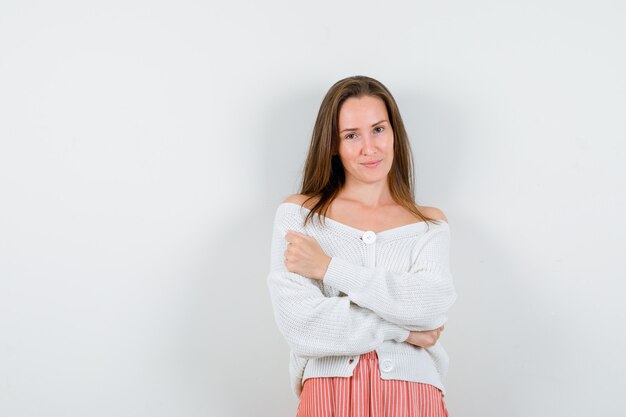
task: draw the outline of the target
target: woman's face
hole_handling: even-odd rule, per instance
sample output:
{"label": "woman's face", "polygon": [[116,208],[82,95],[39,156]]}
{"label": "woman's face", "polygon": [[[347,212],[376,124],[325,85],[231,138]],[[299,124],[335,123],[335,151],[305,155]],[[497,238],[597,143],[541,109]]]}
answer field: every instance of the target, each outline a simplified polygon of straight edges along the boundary
{"label": "woman's face", "polygon": [[363,96],[358,98],[354,97],[346,99],[341,106],[338,119],[339,133],[339,143],[338,152],[345,170],[346,184],[354,182],[371,183],[385,181],[393,163],[393,144],[394,136],[385,105],[381,98],[373,96]]}

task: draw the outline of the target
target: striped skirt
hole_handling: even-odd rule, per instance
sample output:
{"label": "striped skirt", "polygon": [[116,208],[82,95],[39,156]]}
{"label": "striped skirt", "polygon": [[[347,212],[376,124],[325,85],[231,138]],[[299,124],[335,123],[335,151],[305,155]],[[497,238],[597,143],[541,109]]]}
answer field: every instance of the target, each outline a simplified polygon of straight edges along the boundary
{"label": "striped skirt", "polygon": [[449,417],[441,391],[433,385],[399,380],[381,380],[376,351],[372,351],[362,355],[351,377],[336,377],[310,378],[305,380],[301,394],[296,417]]}

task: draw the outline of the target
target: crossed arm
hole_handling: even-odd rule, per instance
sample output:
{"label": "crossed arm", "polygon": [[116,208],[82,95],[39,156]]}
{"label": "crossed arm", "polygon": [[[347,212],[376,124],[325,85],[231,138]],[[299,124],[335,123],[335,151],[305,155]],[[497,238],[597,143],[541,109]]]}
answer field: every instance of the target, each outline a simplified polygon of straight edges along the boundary
{"label": "crossed arm", "polygon": [[[445,313],[455,297],[449,273],[440,265],[436,265],[433,260],[417,263],[414,272],[403,274],[392,273],[381,268],[368,268],[353,264],[341,258],[329,258],[321,249],[314,238],[304,235],[300,224],[279,212],[276,216],[272,241],[271,269],[268,281],[276,322],[294,353],[299,356],[308,357],[361,354],[372,350],[387,339],[427,347],[435,343],[445,320]],[[321,280],[345,293],[348,297],[326,297],[321,290]]]}

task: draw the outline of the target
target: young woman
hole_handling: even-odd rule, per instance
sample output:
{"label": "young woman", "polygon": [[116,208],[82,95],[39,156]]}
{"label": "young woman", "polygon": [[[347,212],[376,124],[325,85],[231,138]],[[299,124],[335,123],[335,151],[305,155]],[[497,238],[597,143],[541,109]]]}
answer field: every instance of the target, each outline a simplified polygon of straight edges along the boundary
{"label": "young woman", "polygon": [[327,93],[319,110],[305,167],[300,194],[292,195],[279,205],[275,216],[268,284],[277,324],[290,346],[290,373],[293,390],[300,398],[296,417],[415,417],[447,416],[442,381],[447,371],[448,357],[438,340],[447,318],[446,314],[456,297],[449,265],[450,232],[446,217],[438,208],[418,206],[415,202],[412,159],[409,141],[395,99],[381,83],[369,77],[355,76],[338,81]]}

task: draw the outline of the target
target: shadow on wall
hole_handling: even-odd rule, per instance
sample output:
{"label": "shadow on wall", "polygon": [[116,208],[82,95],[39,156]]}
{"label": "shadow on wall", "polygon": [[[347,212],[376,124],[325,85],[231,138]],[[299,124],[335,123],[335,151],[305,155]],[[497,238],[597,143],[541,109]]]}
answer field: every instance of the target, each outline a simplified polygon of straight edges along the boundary
{"label": "shadow on wall", "polygon": [[259,178],[262,180],[261,197],[267,204],[267,209],[273,213],[276,207],[286,196],[299,191],[302,179],[302,174],[317,113],[325,92],[322,87],[317,91],[310,90],[297,95],[292,92],[284,96],[276,96],[268,107],[268,112],[263,119],[266,121],[264,140],[261,155],[262,155],[264,178]]}
{"label": "shadow on wall", "polygon": [[201,246],[207,249],[195,261],[202,265],[199,270],[212,271],[210,276],[199,275],[193,284],[194,288],[190,292],[190,322],[187,339],[196,343],[188,361],[197,390],[192,401],[200,405],[201,415],[217,415],[227,417],[237,417],[245,415],[291,415],[295,409],[295,398],[290,390],[288,380],[288,363],[283,351],[287,348],[274,323],[266,282],[269,264],[272,219],[260,205],[259,213],[254,215],[252,207],[233,213],[232,217],[224,219],[221,227],[213,229]]}
{"label": "shadow on wall", "polygon": [[219,222],[221,227],[208,230],[198,245],[199,249],[193,260],[199,271],[212,271],[209,277],[199,272],[191,285],[187,320],[181,338],[194,345],[182,347],[184,366],[191,378],[187,395],[201,413],[229,417],[248,415],[295,415],[297,400],[289,385],[288,362],[288,347],[275,324],[266,281],[269,271],[271,235],[276,206],[288,195],[297,191],[297,185],[304,161],[314,120],[321,95],[312,93],[298,98],[292,94],[284,101],[269,102],[262,118],[264,125],[255,130],[265,132],[258,141],[251,141],[252,148],[259,166],[251,171],[261,173],[251,180],[250,189],[257,192],[246,197],[252,204],[246,208],[239,205]]}
{"label": "shadow on wall", "polygon": [[[455,191],[463,181],[462,176],[471,145],[469,142],[462,111],[454,107],[452,103],[437,97],[429,96],[417,91],[405,90],[395,95],[411,144],[413,154],[415,177],[415,191],[418,204],[431,205],[437,206],[448,201],[454,200]],[[454,209],[450,207],[442,206],[444,213]],[[427,197],[429,201],[421,201]]]}
{"label": "shadow on wall", "polygon": [[[224,416],[259,415],[295,415],[297,401],[289,386],[287,345],[275,325],[266,282],[269,264],[271,234],[275,209],[285,196],[297,191],[317,111],[326,87],[318,90],[278,97],[266,107],[264,134],[257,151],[260,175],[253,179],[252,189],[259,191],[249,199],[255,206],[241,208],[222,221],[222,228],[208,232],[195,261],[199,271],[212,271],[209,277],[199,274],[190,291],[189,321],[182,337],[197,342],[189,350],[186,363],[191,369],[194,381],[190,399],[202,409]],[[443,342],[451,353],[451,370],[447,382],[450,408],[465,411],[469,403],[484,404],[495,395],[502,400],[501,410],[509,410],[510,387],[497,370],[491,378],[483,376],[491,370],[479,368],[486,363],[511,371],[519,370],[520,362],[511,360],[511,352],[521,349],[520,343],[510,346],[515,329],[492,329],[501,319],[494,320],[494,311],[526,311],[532,303],[531,295],[500,297],[500,293],[521,295],[524,291],[507,280],[514,270],[500,244],[481,233],[481,227],[466,223],[471,219],[462,217],[462,206],[449,211],[456,211],[454,254],[464,252],[464,263],[456,263],[456,276],[459,299],[452,312],[450,326]],[[465,137],[458,114],[443,104],[427,98],[403,93],[398,101],[415,153],[418,200],[421,194],[434,201],[453,202],[463,168],[463,157],[468,151],[461,140]],[[482,373],[481,381],[476,385],[476,373]],[[474,397],[464,394],[465,390],[476,393]],[[499,338],[503,334],[507,335],[506,342]]]}

